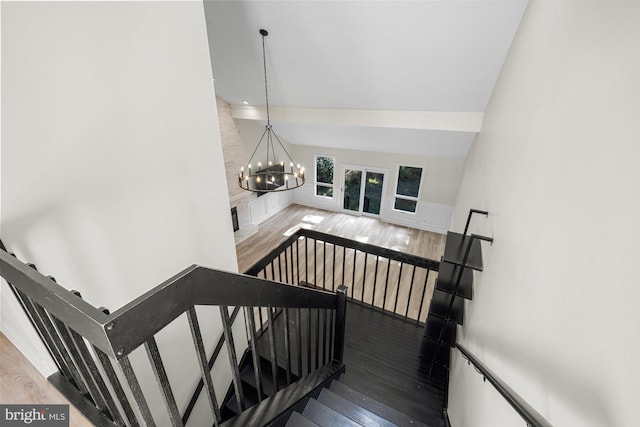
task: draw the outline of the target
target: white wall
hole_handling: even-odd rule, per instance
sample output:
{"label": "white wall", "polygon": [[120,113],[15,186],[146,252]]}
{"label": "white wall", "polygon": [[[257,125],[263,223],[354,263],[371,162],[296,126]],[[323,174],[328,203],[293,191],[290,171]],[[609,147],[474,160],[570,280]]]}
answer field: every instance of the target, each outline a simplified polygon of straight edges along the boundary
{"label": "white wall", "polygon": [[[485,271],[476,275],[474,300],[468,304],[464,327],[459,329],[459,339],[556,426],[629,426],[637,424],[640,337],[639,284],[636,260],[640,238],[639,146],[640,88],[640,25],[640,3],[623,1],[600,2],[531,0],[484,117],[483,128],[467,157],[461,189],[455,206],[454,229],[462,230],[469,208],[488,209],[489,219],[474,218],[471,231],[495,237],[494,246],[485,248]],[[513,425],[507,406],[498,402],[490,385],[475,386],[478,376],[455,353],[448,404],[453,427]],[[475,402],[488,402],[482,409]]]}
{"label": "white wall", "polygon": [[[451,215],[461,177],[464,160],[460,158],[441,158],[338,149],[326,147],[315,147],[292,145],[292,152],[296,160],[305,166],[308,180],[303,187],[294,193],[294,202],[305,205],[338,211],[342,208],[343,198],[341,190],[342,171],[343,165],[360,166],[386,170],[386,186],[384,192],[381,219],[387,222],[444,233],[449,230]],[[400,212],[393,209],[397,170],[399,165],[423,166],[423,178],[418,208],[416,214]],[[314,179],[315,155],[324,155],[334,157],[334,196],[332,200],[315,196]]]}
{"label": "white wall", "polygon": [[[64,287],[81,291],[86,301],[115,309],[193,263],[237,272],[237,266],[202,2],[3,2],[2,7],[2,189],[1,234],[6,245],[22,259],[34,262],[44,274],[53,274]],[[181,408],[193,388],[199,373],[196,363],[184,363],[187,357],[195,362],[189,337],[186,321],[158,336],[158,343]],[[46,376],[53,368],[7,288],[3,289],[1,329]],[[219,334],[219,311],[201,310],[205,341],[210,350]],[[149,371],[140,374],[144,387],[154,383]],[[144,350],[132,360],[139,365],[146,363]],[[162,408],[159,396],[150,403]]]}

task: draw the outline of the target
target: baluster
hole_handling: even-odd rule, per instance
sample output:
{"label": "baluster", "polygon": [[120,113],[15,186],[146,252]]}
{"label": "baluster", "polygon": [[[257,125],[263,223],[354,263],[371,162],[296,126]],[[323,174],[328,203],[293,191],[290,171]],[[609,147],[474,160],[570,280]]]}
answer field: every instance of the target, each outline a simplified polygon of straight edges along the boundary
{"label": "baluster", "polygon": [[368,257],[368,253],[365,252],[364,264],[363,275],[362,287],[361,298],[361,303],[364,303],[364,297],[366,280],[367,262]]}
{"label": "baluster", "polygon": [[274,263],[273,259],[270,263],[271,269],[271,280],[276,281],[275,276],[275,270]]}
{"label": "baluster", "polygon": [[[84,381],[73,360],[67,351],[47,312],[42,307],[21,291],[9,284],[19,302],[25,310],[32,323],[48,348],[50,354],[67,380],[73,380],[77,387],[83,394],[88,395],[88,390],[84,383]],[[31,263],[27,265],[37,271],[37,267]],[[57,360],[53,355],[56,350],[60,358]],[[5,247],[0,240],[0,247],[6,251]],[[49,276],[49,279],[55,282],[54,278]],[[16,258],[15,254],[11,253],[10,255]]]}
{"label": "baluster", "polygon": [[284,256],[285,264],[285,277],[286,283],[290,283],[289,280],[289,269],[288,254],[288,250],[287,252],[288,247],[287,246],[284,250],[285,258]]}
{"label": "baluster", "polygon": [[10,285],[11,288],[41,337],[46,337],[44,341],[52,352],[57,353],[58,357],[54,357],[58,365],[60,370],[67,380],[72,381],[81,392],[86,395],[88,391],[81,378],[74,363],[66,349],[50,319],[42,307],[35,303],[23,293],[19,290]]}
{"label": "baluster", "polygon": [[332,292],[335,292],[335,279],[336,259],[336,246],[337,245],[333,244],[332,259],[333,257],[332,274]]}
{"label": "baluster", "polygon": [[320,343],[320,309],[315,309],[316,313],[316,348],[315,361],[315,365],[316,371],[319,367]]}
{"label": "baluster", "polygon": [[[274,265],[277,265],[278,276],[278,279],[276,280],[274,279],[275,281],[282,282],[282,273],[281,264],[282,262],[281,257],[282,253],[280,252],[273,260]],[[277,264],[276,263],[277,260]]]}
{"label": "baluster", "polygon": [[307,310],[306,308],[307,314],[307,374],[311,373],[312,368],[311,361],[311,342],[312,338],[311,331],[312,333],[311,322],[311,310],[309,307]]}
{"label": "baluster", "polygon": [[304,240],[305,244],[305,282],[309,283],[308,274],[308,255],[309,257],[308,250],[308,239],[306,236]]}
{"label": "baluster", "polygon": [[396,295],[393,312],[394,314],[397,313],[397,307],[400,290],[402,274],[404,263],[400,263],[400,268],[397,286]]}
{"label": "baluster", "polygon": [[329,341],[330,341],[329,357],[332,357],[333,354],[335,354],[335,324],[336,310],[334,309],[330,311],[330,337]]}
{"label": "baluster", "polygon": [[[291,264],[290,262],[291,268],[291,283],[295,285],[297,284],[297,280],[296,280],[298,273],[294,264],[294,259],[296,263],[297,261],[297,254],[294,253],[294,244],[292,243],[289,248],[290,250]],[[297,244],[296,247],[297,249]]]}
{"label": "baluster", "polygon": [[324,329],[323,338],[323,366],[327,364],[328,356],[328,345],[329,327],[327,323],[328,323],[329,319],[329,313],[328,309],[324,309],[323,312],[323,331]]}
{"label": "baluster", "polygon": [[378,271],[379,260],[379,256],[376,256],[375,267],[374,273],[373,292],[372,296],[371,305],[373,308],[375,305],[375,298],[377,281]]}
{"label": "baluster", "polygon": [[256,385],[256,390],[258,397],[259,402],[263,401],[262,400],[262,380],[261,368],[259,360],[259,356],[257,347],[256,332],[255,320],[253,307],[246,307],[245,310],[245,316],[249,323],[250,344],[251,348],[252,358],[253,365]]}
{"label": "baluster", "polygon": [[127,381],[145,423],[149,427],[155,427],[155,423],[141,388],[127,355],[120,358],[119,363]]}
{"label": "baluster", "polygon": [[183,426],[182,420],[164,367],[161,356],[158,349],[157,344],[153,336],[145,342],[145,349],[150,360],[153,371],[159,386],[162,390],[169,413],[170,419],[173,426]]}
{"label": "baluster", "polygon": [[295,285],[298,285],[300,281],[300,271],[299,252],[299,239],[297,239],[295,249],[296,247],[296,279],[294,282]]}
{"label": "baluster", "polygon": [[65,324],[54,316],[50,315],[55,325],[62,340],[66,345],[78,371],[85,385],[92,400],[100,410],[104,410],[106,406],[98,389],[92,379],[91,375],[86,367],[80,354],[74,343],[70,333]]}
{"label": "baluster", "polygon": [[427,273],[425,279],[422,294],[422,298],[421,296],[419,311],[416,320],[416,327],[419,323],[421,314],[425,296],[427,287],[427,283],[429,278],[429,274],[431,270],[427,269]]}
{"label": "baluster", "polygon": [[284,325],[284,346],[287,360],[286,361],[286,377],[287,385],[291,385],[291,355],[290,346],[289,327],[289,323],[288,308],[284,307],[282,310]]}
{"label": "baluster", "polygon": [[357,250],[353,248],[353,255],[354,253],[353,262],[352,273],[351,292],[351,299],[354,299],[355,279],[356,266],[357,258]]}
{"label": "baluster", "polygon": [[411,279],[409,293],[407,299],[407,305],[405,314],[404,318],[405,322],[407,319],[412,293],[414,282],[415,277],[416,267],[414,264],[413,266]]}
{"label": "baluster", "polygon": [[[94,382],[97,387],[99,392],[103,398],[101,404],[106,406],[101,409],[99,404],[96,404],[97,407],[110,416],[119,425],[124,425],[124,422],[115,403],[93,358],[82,336],[72,329],[67,327],[67,329],[87,369],[92,381]],[[77,291],[70,291],[79,298],[82,298],[81,294]]]}
{"label": "baluster", "polygon": [[108,356],[94,345],[93,349],[114,391],[116,397],[130,425],[137,426],[138,422],[127,397]]}
{"label": "baluster", "polygon": [[8,285],[27,317],[45,345],[49,353],[56,365],[58,369],[68,381],[72,379],[63,359],[62,358],[43,324],[35,319],[35,313],[32,314],[27,308],[21,297],[19,296],[18,291],[11,283],[7,282]]}
{"label": "baluster", "polygon": [[313,254],[313,260],[314,276],[313,274],[314,280],[313,285],[318,287],[317,267],[317,240],[315,239],[313,240],[314,246],[313,244],[314,249]]}
{"label": "baluster", "polygon": [[100,404],[96,403],[96,407],[107,414],[120,425],[124,425],[124,421],[121,417],[118,409],[105,383],[103,378],[94,361],[83,338],[78,333],[71,329],[67,328],[83,361],[87,367],[90,378],[97,386],[99,393],[102,397]]}
{"label": "baluster", "polygon": [[229,356],[231,371],[232,369],[232,378],[238,410],[241,411],[244,409],[244,399],[236,353],[233,336],[231,329],[231,322],[229,317],[228,308],[225,306],[220,306],[220,310],[223,324],[223,331]]}
{"label": "baluster", "polygon": [[270,350],[270,356],[272,372],[273,384],[273,394],[277,393],[279,388],[278,384],[277,369],[278,368],[277,361],[275,330],[272,308],[270,306],[267,310],[268,322],[268,327],[267,325]]}
{"label": "baluster", "polygon": [[323,276],[322,280],[323,286],[322,284],[323,289],[326,289],[326,241],[323,241],[323,253],[322,272]]}
{"label": "baluster", "polygon": [[389,258],[388,260],[386,277],[385,281],[385,285],[383,298],[383,302],[382,306],[383,312],[386,308],[387,298],[387,293],[389,281],[389,277],[391,268],[391,259]]}
{"label": "baluster", "polygon": [[191,306],[187,311],[189,324],[200,367],[202,377],[207,390],[207,396],[214,418],[214,422],[216,426],[221,422],[221,415],[213,384],[204,346],[195,307]]}
{"label": "baluster", "polygon": [[302,363],[302,349],[303,345],[302,340],[302,332],[301,313],[301,309],[297,307],[296,312],[296,328],[297,332],[298,350],[297,358],[298,366],[298,378],[303,378]]}
{"label": "baluster", "polygon": [[343,284],[345,283],[345,279],[346,261],[346,247],[344,246],[342,246],[343,251],[342,270],[342,279],[341,283]]}
{"label": "baluster", "polygon": [[264,332],[264,323],[262,311],[264,310],[260,307],[259,306],[258,311],[260,324],[259,333],[261,336]]}

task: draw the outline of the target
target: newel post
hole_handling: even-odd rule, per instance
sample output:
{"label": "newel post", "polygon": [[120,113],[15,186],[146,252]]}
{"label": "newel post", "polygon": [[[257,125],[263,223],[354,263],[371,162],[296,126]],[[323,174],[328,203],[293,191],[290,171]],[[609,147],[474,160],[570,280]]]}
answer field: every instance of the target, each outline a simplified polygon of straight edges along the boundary
{"label": "newel post", "polygon": [[334,360],[343,362],[345,337],[346,317],[346,307],[347,287],[341,284],[336,291],[338,301],[336,309],[336,315],[334,337]]}

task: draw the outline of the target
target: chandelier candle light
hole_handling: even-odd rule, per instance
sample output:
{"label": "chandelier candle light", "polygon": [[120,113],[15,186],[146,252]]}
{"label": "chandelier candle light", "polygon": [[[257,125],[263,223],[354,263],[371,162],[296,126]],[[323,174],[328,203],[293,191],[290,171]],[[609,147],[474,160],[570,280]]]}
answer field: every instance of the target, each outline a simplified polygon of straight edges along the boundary
{"label": "chandelier candle light", "polygon": [[[267,122],[265,129],[259,141],[246,166],[242,167],[238,175],[238,185],[245,190],[261,193],[291,190],[301,186],[305,183],[304,168],[294,162],[290,155],[274,131],[270,122],[270,118],[267,83],[265,47],[265,38],[269,33],[265,30],[260,28],[259,32],[262,37],[262,44],[264,75]],[[257,167],[251,163],[256,155],[261,156],[266,150],[266,156],[260,158],[266,159],[265,163],[257,162]],[[278,161],[276,155],[276,141],[279,147],[278,151],[282,151],[286,157],[280,156]]]}

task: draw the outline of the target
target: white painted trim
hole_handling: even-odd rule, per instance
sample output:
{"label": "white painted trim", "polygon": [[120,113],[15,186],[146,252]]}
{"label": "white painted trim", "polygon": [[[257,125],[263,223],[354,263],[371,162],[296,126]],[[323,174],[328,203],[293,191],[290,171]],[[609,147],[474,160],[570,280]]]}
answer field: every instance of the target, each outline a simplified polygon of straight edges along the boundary
{"label": "white painted trim", "polygon": [[[484,113],[480,112],[409,111],[377,110],[304,108],[299,107],[270,107],[270,116],[272,121],[296,123],[311,123],[350,126],[394,128],[467,132],[480,132]],[[230,106],[233,119],[259,120],[266,121],[266,110],[262,107],[239,105],[235,104]]]}
{"label": "white painted trim", "polygon": [[258,225],[287,207],[293,203],[293,196],[291,191],[285,191],[279,192],[268,193],[251,201],[248,203],[251,220],[251,225]]}
{"label": "white painted trim", "polygon": [[[393,201],[390,205],[390,213],[399,213],[412,215],[413,214],[417,214],[418,212],[425,176],[426,169],[424,165],[402,164],[397,164],[395,171],[395,178],[393,190]],[[416,168],[421,169],[420,179],[418,193],[416,197],[401,195],[396,194],[399,178],[399,167]],[[395,199],[398,198],[405,200],[416,201],[416,212],[410,212],[398,210],[395,209]]]}
{"label": "white painted trim", "polygon": [[[388,178],[390,175],[388,170],[383,168],[372,167],[350,164],[342,164],[341,169],[341,179],[339,183],[339,195],[340,197],[338,206],[341,212],[358,216],[368,216],[374,218],[382,218],[384,214],[384,207],[386,203],[387,196],[386,195]],[[361,184],[360,200],[359,203],[360,210],[356,212],[349,210],[343,208],[344,202],[344,182],[346,169],[354,170],[358,170],[362,172],[362,179],[365,180],[367,172],[380,173],[384,175],[383,185],[381,199],[380,214],[378,215],[362,212],[364,204],[365,191],[363,187],[364,185],[364,180]]]}
{"label": "white painted trim", "polygon": [[[314,178],[313,187],[313,197],[317,199],[323,199],[329,201],[333,203],[337,193],[336,190],[336,160],[335,156],[324,154],[319,154],[315,153],[313,157]],[[321,185],[329,187],[329,184],[325,183],[319,183],[317,180],[317,161],[318,157],[331,158],[333,163],[333,182],[331,185],[333,192],[331,197],[325,196],[320,196],[316,194],[316,186]]]}

